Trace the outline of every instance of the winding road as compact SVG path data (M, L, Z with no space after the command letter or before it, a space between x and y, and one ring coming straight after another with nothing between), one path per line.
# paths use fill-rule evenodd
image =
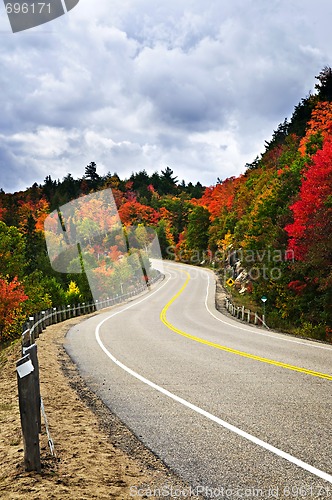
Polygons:
M101 312L73 327L68 333L65 346L89 386L138 437L149 448L196 491L209 498L332 498L332 346L259 329L224 316L215 309L215 278L211 271L163 261L165 279L146 294L126 304Z

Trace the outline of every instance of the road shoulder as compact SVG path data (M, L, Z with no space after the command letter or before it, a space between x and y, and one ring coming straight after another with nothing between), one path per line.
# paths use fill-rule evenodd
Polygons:
M73 319L61 324L48 327L37 340L41 383L41 392L52 438L54 442L57 458L52 457L49 450L44 425L41 440L42 474L26 473L23 466L23 444L21 435L16 382L15 364L20 355L20 345L16 343L2 353L0 388L0 412L1 426L0 453L3 458L0 476L0 497L6 499L22 498L33 499L70 499L115 498L119 499L151 497L154 490L161 493L166 493L176 489L185 491L189 488L133 435L127 427L89 390L63 346L65 336L69 329L81 320ZM166 494L162 498L172 498Z

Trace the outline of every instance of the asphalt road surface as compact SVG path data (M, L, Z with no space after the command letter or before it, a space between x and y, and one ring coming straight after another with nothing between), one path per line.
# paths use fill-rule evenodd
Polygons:
M198 492L207 498L332 498L332 347L323 343L308 341L256 328L224 316L215 309L215 279L212 272L183 265L164 262L165 279L146 294L124 305L102 312L72 328L67 336L66 348L90 387L139 438L148 447L192 487L192 491L172 492L179 498Z

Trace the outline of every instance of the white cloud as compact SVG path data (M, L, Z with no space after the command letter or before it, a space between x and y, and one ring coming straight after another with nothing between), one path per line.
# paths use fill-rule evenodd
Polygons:
M278 0L248 0L245 5L239 0L231 2L207 0L202 8L201 0L166 1L138 0L99 0L95 2L82 0L69 14L30 32L10 34L2 18L0 25L3 30L0 48L0 186L7 190L24 188L35 181L40 182L49 174L56 178L70 172L75 176L82 176L87 162L96 161L100 172L115 171L124 176L143 168L151 172L169 165L180 179L208 184L243 171L244 165L262 151L264 142L281 121L292 113L293 108L314 86L314 77L325 64L332 64L328 51L332 36L328 23L332 10L329 2L319 8L307 0L286 3Z
M27 132L29 133L17 133L12 135L9 142L9 146L11 146L15 149L19 149L26 154L31 154L34 158L45 159L58 157L70 151L70 144L71 140L75 140L78 136L77 132L70 131L63 129L51 127L39 127L35 133ZM4 140L5 138L0 136L0 139Z

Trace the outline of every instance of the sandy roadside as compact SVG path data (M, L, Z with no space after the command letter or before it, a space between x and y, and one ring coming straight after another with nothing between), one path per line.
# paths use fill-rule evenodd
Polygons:
M21 434L15 365L20 356L20 344L16 343L0 353L0 459L1 463L0 478L0 498L7 499L101 499L158 498L159 494L151 496L154 490L160 490L162 498L173 498L175 490L187 492L189 488L164 466L162 462L143 446L140 442L103 404L85 385L63 347L63 340L69 328L83 319L71 319L61 324L48 327L37 340L41 382L41 392L52 438L54 442L57 458L51 456L47 443L47 439L44 424L41 439L42 474L25 473L23 463L23 444Z

